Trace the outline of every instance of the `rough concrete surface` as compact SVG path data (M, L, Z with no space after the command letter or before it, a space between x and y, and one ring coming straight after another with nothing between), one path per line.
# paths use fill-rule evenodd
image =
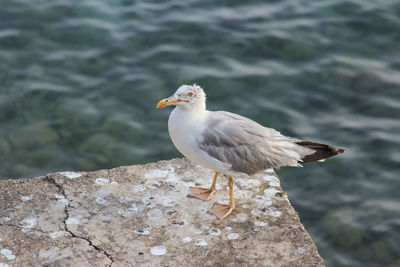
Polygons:
M91 172L62 172L27 180L0 180L0 266L190 266L324 266L316 247L300 222L298 216L279 185L279 181L271 169L250 178L235 177L236 210L227 218L221 221L207 212L215 201L228 203L227 178L221 177L218 182L217 192L212 201L206 202L187 197L190 186L210 187L214 172L198 166L193 166L183 158L143 165L138 165Z

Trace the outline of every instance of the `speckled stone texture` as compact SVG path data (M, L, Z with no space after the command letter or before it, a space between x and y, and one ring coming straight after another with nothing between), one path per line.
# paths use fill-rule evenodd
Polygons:
M5 180L0 182L0 266L207 266L324 266L316 247L300 222L299 218L279 185L279 181L271 169L250 178L235 177L236 210L227 218L221 221L207 213L215 202L228 203L227 179L223 176L219 179L217 187L218 191L210 203L187 197L190 186L210 187L214 173L199 166L193 166L183 158L143 165L137 165L93 172L62 172L27 180Z

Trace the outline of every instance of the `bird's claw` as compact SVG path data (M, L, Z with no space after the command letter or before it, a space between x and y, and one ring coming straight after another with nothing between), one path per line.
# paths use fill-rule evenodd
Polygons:
M207 201L211 200L216 191L216 190L207 189L207 188L194 187L190 187L191 192L192 193L187 196L189 197L196 198L207 202Z
M208 213L216 216L221 220L228 216L235 208L235 206L223 204L215 203L213 206L211 211Z

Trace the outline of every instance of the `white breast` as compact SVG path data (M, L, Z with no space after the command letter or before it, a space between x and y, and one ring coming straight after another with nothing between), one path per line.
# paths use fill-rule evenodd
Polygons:
M195 164L199 164L207 168L220 172L225 173L230 169L230 165L222 162L210 156L198 147L198 142L201 138L201 134L206 126L206 122L208 114L208 110L200 114L178 108L175 108L171 113L168 122L168 128L171 139L175 146L181 153Z

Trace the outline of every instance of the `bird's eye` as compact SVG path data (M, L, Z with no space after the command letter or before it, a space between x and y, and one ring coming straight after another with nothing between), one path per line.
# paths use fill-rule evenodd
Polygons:
M191 97L195 94L191 91L186 94L190 97Z

